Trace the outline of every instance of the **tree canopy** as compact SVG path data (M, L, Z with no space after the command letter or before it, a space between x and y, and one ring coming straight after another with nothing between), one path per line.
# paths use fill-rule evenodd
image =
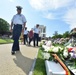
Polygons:
M63 33L63 38L69 37L70 35L69 31L65 31L67 32Z
M70 35L69 31L66 31L66 32L62 34L58 34L58 33L59 32L55 31L53 36L51 37L55 39L56 38L66 38L70 36Z
M3 19L1 17L0 20L0 34L3 34L9 31L9 23Z

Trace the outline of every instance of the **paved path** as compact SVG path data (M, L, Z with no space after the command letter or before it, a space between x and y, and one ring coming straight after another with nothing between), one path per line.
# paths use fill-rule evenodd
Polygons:
M5 45L0 45L0 75L28 75L29 72L32 66L33 62L38 50L38 48L30 47L24 45L20 45L20 47L21 51L16 53L15 55L11 55L11 50L12 44L3 44Z

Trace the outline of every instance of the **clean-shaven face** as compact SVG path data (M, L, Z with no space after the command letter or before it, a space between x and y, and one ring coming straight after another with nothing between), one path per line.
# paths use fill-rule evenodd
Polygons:
M17 13L20 14L21 14L22 10L17 9Z

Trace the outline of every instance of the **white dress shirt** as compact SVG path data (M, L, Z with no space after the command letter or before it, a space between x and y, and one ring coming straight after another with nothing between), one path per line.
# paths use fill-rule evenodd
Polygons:
M36 26L33 30L35 31L33 32L39 34L40 31L38 27L37 29Z
M14 23L12 24L19 24L23 25L26 21L27 23L25 16L21 14L18 14L14 15L11 21L12 22Z
M24 30L24 35L27 35L28 33L28 31L26 30Z

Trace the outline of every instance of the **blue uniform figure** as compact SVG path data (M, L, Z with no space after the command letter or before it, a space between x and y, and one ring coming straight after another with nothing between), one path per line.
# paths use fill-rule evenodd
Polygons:
M15 52L20 50L19 45L19 38L21 34L22 30L24 33L24 29L26 24L26 20L25 16L21 14L22 7L21 6L17 6L17 14L13 16L11 23L11 30L13 34L13 40L14 40L12 48L12 55L16 53ZM13 31L12 29L13 26Z
M39 34L40 33L39 29L39 25L38 23L34 29L33 28L34 32L34 38L33 43L34 47L37 46L38 46Z
M26 41L28 45L28 34L27 27L25 27L24 34L24 45L26 45Z

